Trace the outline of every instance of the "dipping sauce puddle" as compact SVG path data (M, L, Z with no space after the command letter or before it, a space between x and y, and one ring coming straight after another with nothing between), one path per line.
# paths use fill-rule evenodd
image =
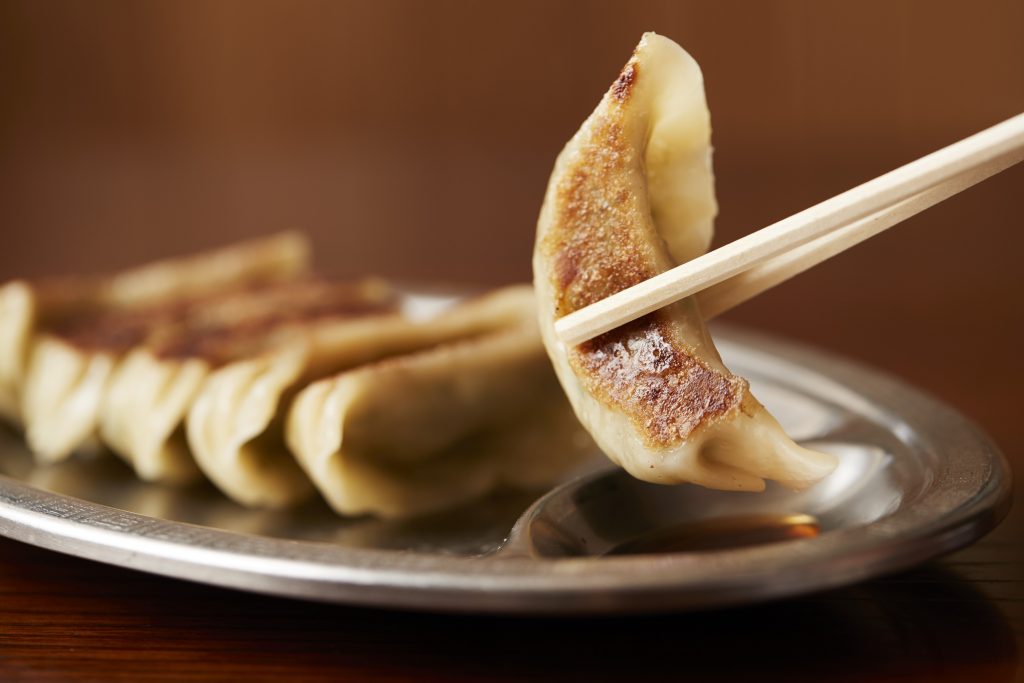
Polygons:
M758 545L798 539L813 538L820 534L820 525L814 516L803 514L759 514L708 519L685 523L658 529L613 547L606 555L625 555L707 551Z

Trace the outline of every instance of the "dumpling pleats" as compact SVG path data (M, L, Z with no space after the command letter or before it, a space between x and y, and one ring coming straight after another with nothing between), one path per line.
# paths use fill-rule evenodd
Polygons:
M298 395L287 419L287 443L326 501L342 515L371 514L383 517L408 517L463 503L501 485L548 486L592 452L592 444L575 420L545 357L533 319L532 300L527 316L509 328L368 365L312 384Z
M113 372L125 354L167 328L180 326L190 301L218 295L228 290L292 278L307 268L309 252L304 239L292 232L183 258L161 261L107 277L76 282L9 283L0 296L8 302L0 307L5 341L0 340L0 375L0 395L11 396L18 406L17 419L23 424L30 449L43 461L60 460L95 438L102 408Z
M247 506L280 507L298 503L314 493L312 484L284 446L284 417L295 394L309 383L378 360L450 344L514 327L534 315L533 293L528 286L516 286L468 300L428 320L418 321L404 315L355 320L317 330L314 334L263 355L223 366L208 377L187 418L187 439L200 468L226 495ZM404 416L398 415L392 429L422 435L415 425L402 423ZM458 408L441 404L437 409L454 412ZM460 370L452 365L447 371L455 376ZM534 351L540 351L539 339L535 339Z

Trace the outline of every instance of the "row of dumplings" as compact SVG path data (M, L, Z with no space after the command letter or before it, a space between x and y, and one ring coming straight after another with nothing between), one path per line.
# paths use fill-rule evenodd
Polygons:
M532 288L518 285L461 301L409 295L378 279L338 284L310 275L308 243L300 234L286 233L188 257L157 262L106 277L16 281L0 286L0 415L21 430L38 461L51 464L97 442L122 457L143 480L179 484L206 477L230 498L246 506L276 508L298 504L319 493L340 514L398 517L420 514L455 505L502 485L525 487L550 485L594 451L556 382L539 338Z

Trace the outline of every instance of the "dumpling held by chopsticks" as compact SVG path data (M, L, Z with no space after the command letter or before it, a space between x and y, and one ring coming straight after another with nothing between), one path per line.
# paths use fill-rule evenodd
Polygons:
M639 479L663 483L690 482L717 489L762 490L766 478L799 490L817 481L834 470L836 458L796 445L751 393L747 382L724 367L693 299L687 299L570 349L555 336L554 323L558 318L654 276L705 251L710 241L716 207L711 169L710 124L700 69L694 60L673 41L648 32L598 106L561 153L553 171L539 220L534 256L534 274L542 333L549 356L578 417L607 455Z

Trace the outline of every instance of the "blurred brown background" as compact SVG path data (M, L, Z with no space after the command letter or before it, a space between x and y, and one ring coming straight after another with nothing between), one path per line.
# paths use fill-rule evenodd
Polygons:
M16 275L105 270L293 226L313 235L321 269L340 276L377 273L409 279L500 283L528 279L535 218L554 157L607 88L644 30L659 31L686 46L704 68L713 124L720 212L718 245L1024 110L1024 0L601 2L522 0L515 2L107 1L0 0L0 280ZM549 622L458 620L319 607L179 584L0 542L0 678L7 680L268 680L336 680L349 674L369 680L469 680L468 672L500 673L510 662L544 680L621 680L635 670L637 653L676 652L681 656L646 658L656 680L677 680L681 671L716 672L715 680L1010 680L1024 670L1024 477L1018 476L1017 505L1004 525L977 545L914 574L763 608L653 621ZM988 181L732 312L726 317L859 358L933 392L986 426L1020 472L1024 467L1021 384L1024 379L1024 165Z
M644 30L656 30L682 43L703 65L712 115L720 206L719 245L1024 109L1024 2L1001 0L971 2L562 2L527 0L511 3L437 2L5 2L0 5L0 230L0 276L102 270L288 227L300 227L314 236L320 268L339 276L374 272L403 278L496 283L527 279L535 218L554 157L600 97ZM1024 276L1018 263L1024 242L1024 167L986 183L736 311L730 317L869 359L928 387L934 373L951 373L955 389L944 397L970 412L973 375L1021 367L1018 350L1024 343ZM1005 409L1016 411L1016 387L1007 383Z

